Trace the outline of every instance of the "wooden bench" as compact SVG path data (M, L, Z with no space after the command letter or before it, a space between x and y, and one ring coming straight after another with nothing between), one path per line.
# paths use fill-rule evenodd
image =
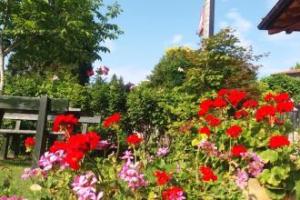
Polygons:
M5 135L4 143L2 146L1 157L6 160L11 137L12 139L12 144L15 146L20 144L19 136L21 135L35 136L36 140L36 144L33 153L33 165L36 166L39 158L45 152L47 139L49 138L49 134L63 134L61 133L56 133L51 131L51 127L47 127L48 121L53 121L57 114L71 111L80 114L80 110L70 110L68 101L64 99L51 99L46 96L43 96L39 98L31 97L2 96L0 96L0 126L4 120L2 119L7 119L16 121L14 129L0 129L0 134ZM82 132L86 133L88 128L88 124L96 124L100 123L101 117L80 117L79 121L82 125ZM36 121L36 130L20 130L22 121Z
M37 134L37 130L24 130L20 129L21 127L21 122L24 121L38 121L38 115L36 114L13 113L6 113L3 117L4 120L10 120L15 121L15 124L14 129L0 129L0 134L5 135L6 139L4 144L2 148L2 154L1 156L3 160L7 159L8 149L9 149L9 145L12 145L14 150L13 152L15 158L19 154L19 150L20 136L22 135L33 136ZM81 126L81 133L86 133L88 130L88 126L91 124L98 124L101 120L100 116L89 117L87 116L82 116L79 118L79 122ZM54 135L61 135L65 133L61 132L55 132L50 129L49 130L45 130L47 131L49 136ZM52 123L56 115L48 115L47 117L47 121Z

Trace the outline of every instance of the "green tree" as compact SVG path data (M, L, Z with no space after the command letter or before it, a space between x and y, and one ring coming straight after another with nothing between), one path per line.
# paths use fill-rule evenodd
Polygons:
M98 53L110 50L102 45L105 39L114 39L121 33L117 25L109 23L111 19L117 17L120 12L119 6L116 4L107 7L107 11L103 11L103 0L97 0L80 1L74 0L51 0L47 1L31 0L0 0L0 91L3 91L4 81L4 58L9 54L11 54L10 64L20 67L22 72L26 71L37 70L42 71L47 67L51 67L56 68L63 64L77 64L78 67L83 63L90 63L101 57Z
M149 77L150 85L156 88L172 89L176 87L181 87L182 91L186 91L192 94L200 95L207 91L216 90L223 88L241 88L250 91L254 91L257 86L256 81L256 74L258 66L254 64L262 55L254 55L251 48L244 48L239 43L239 39L234 35L232 30L228 29L224 29L211 38L203 39L202 48L198 50L194 50L187 48L176 48L168 50L157 65L155 67L152 73Z
M183 47L176 47L178 48L174 48L168 49L159 62L155 67L151 74L148 78L150 82L153 87L167 88L169 89L182 85L185 80L186 76L185 75L185 71L190 68L194 66L193 59L195 56L196 52L189 48Z
M299 102L300 100L300 79L288 76L289 75L281 74L276 74L269 76L262 79L261 81L266 84L267 84L268 88L273 91L278 91L282 92L283 91L288 93L293 97L296 102Z

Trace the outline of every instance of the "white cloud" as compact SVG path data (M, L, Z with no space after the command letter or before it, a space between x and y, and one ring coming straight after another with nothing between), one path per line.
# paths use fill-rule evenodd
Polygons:
M228 20L230 20L231 23L229 24L232 26L236 29L241 32L246 32L250 30L253 26L253 24L248 20L241 16L239 12L237 10L233 9L234 10L229 11L226 16Z
M172 41L171 43L174 44L180 44L181 43L183 39L183 35L179 34L177 34L173 36Z
M247 33L254 27L252 23L241 15L236 9L232 9L226 14L225 19L219 23L219 27L222 28L230 27L236 30L235 33L235 35L239 38L241 46L245 47L249 47L252 43L252 41L247 38Z

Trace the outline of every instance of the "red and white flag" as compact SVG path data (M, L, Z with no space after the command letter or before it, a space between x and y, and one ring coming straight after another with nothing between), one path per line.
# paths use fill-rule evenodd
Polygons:
M200 20L197 33L199 36L203 36L204 30L205 29L204 24L205 10L205 8L203 7L201 12L200 19Z

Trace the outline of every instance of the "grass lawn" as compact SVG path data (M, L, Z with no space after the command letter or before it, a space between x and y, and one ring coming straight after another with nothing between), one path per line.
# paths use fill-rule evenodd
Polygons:
M32 185L30 180L26 180L26 181L22 180L21 177L24 168L32 166L31 165L31 161L27 159L26 160L22 159L17 159L19 160L0 160L0 183L1 185L5 184L5 180L9 180L11 185L11 194L15 194L15 195L24 197L30 200L34 199L32 195L32 192L30 192L29 187Z

